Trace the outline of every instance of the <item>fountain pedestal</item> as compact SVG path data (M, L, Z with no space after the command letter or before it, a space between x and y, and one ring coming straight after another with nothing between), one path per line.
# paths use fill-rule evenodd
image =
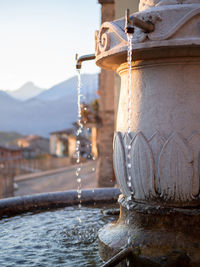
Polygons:
M140 12L133 15L143 20L152 22L155 26L155 30L150 33L146 33L136 27L133 37L133 46L131 108L131 133L128 133L128 94L127 38L124 29L125 20L123 19L109 23L104 23L96 34L96 63L101 67L117 71L121 78L121 87L117 123L117 131L114 138L114 165L116 177L123 195L123 201L121 201L121 214L118 222L114 225L109 225L102 229L99 234L101 256L105 260L121 249L127 244L127 232L131 237L131 244L135 247L140 246L142 254L153 258L163 256L175 250L185 251L191 259L191 266L200 266L200 237L199 232L200 208L200 103L200 3L196 0L142 0L140 4ZM131 147L130 158L131 166L127 166L127 147ZM131 190L127 185L129 174L131 178ZM130 217L129 226L125 223L127 216ZM125 203L129 200L129 212Z

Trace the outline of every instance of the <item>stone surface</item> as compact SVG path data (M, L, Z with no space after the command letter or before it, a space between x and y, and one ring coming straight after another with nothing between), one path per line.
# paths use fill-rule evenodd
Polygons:
M136 27L133 37L133 58L131 66L132 81L131 96L131 115L130 132L128 132L128 89L127 39L124 29L125 20L121 19L113 22L104 22L96 36L96 62L100 67L117 71L121 78L121 87L114 145L114 166L117 179L125 200L120 202L121 208L120 218L117 223L106 226L99 232L100 252L102 258L107 259L127 245L129 235L133 247L140 247L143 255L151 258L160 257L170 254L174 250L185 251L191 259L190 266L200 266L199 230L200 208L200 181L199 168L200 142L199 138L200 130L200 107L199 103L200 95L199 91L200 77L200 2L195 0L160 0L140 0L140 12L133 14L139 19L152 22L155 26L154 32L148 33ZM128 167L131 178L131 189L127 185L127 171ZM127 149L130 145L130 164L127 160ZM172 262L167 266L176 266Z
M132 190L134 199L141 201L147 201L151 200L164 201L171 205L199 205L199 161L198 157L200 149L198 136L200 132L199 122L200 118L199 93L200 75L200 31L198 26L200 22L200 5L193 1L181 1L179 6L176 1L141 1L140 4L151 3L153 8L134 14L139 18L152 21L155 25L155 29L151 34L136 30L133 36L133 60L132 64L131 121L130 129L132 133L130 137L131 153L131 170ZM126 62L127 46L126 35L124 31L124 19L113 22L103 23L99 31L96 35L96 61L100 66L115 69L121 77L121 87L116 128L118 135L122 134L123 138L115 138L114 149L114 159L116 176L124 194L128 196L130 192L127 188L127 160L126 155L128 120L128 99L127 95L128 81L128 67Z
M162 5L133 14L142 20L149 21L155 24L155 30L149 34L136 27L133 37L133 42L134 46L133 51L133 61L154 59L170 57L195 56L199 55L200 35L199 25L200 21L200 3L196 4L190 4L170 5L166 6ZM116 70L123 63L127 62L127 38L124 30L125 20L121 19L114 22L106 22L102 24L100 30L96 34L96 63L101 67Z
M173 265L172 254L176 251L184 253L191 260L190 265L185 266L199 266L200 262L200 252L199 241L200 237L199 230L200 209L180 209L168 207L167 206L163 207L154 205L146 205L132 202L128 213L126 207L126 202L122 197L121 202L121 214L118 222L109 224L102 228L99 233L100 255L105 261L118 252L127 246L128 237L131 236L131 246L135 248L139 248L141 252L141 255L149 258L160 264L159 266L183 266L181 265ZM130 222L128 227L126 221L128 218ZM167 262L168 260L168 265L163 265Z
M132 69L132 111L131 130L132 134L131 141L131 159L132 169L131 173L133 186L136 192L135 197L138 200L149 200L149 198L162 197L158 200L170 202L175 205L190 205L196 203L197 206L199 202L199 161L198 156L200 151L199 134L200 130L199 123L200 119L199 90L200 76L199 78L200 64L200 58L184 58L159 60L149 61L144 63L135 64ZM126 89L128 85L127 78L127 70L124 68L121 73L122 85L119 106L117 124L117 129L123 136L127 129L127 101ZM123 149L127 145L124 140ZM115 175L121 179L123 175ZM139 181L141 181L142 188L140 189ZM147 186L149 189L149 195L147 192ZM126 158L123 164L126 165ZM114 158L116 154L114 151Z
M12 216L23 213L42 210L46 210L64 207L74 205L80 204L80 200L78 197L77 190L70 190L66 191L56 192L51 193L35 194L37 195L17 197L7 198L0 200L0 218L7 216ZM118 197L121 191L117 188L100 188L102 189L86 190L82 190L81 197L81 202L83 205L92 204L90 205L101 203L116 203Z

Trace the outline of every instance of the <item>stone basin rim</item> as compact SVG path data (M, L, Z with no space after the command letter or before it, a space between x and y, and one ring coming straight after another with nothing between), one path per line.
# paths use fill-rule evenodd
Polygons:
M65 207L69 206L78 205L80 201L76 190L69 190L65 191L45 193L33 195L28 195L20 197L14 197L2 199L0 201L0 219L5 217L18 215L23 213L43 210L48 210L52 209ZM121 192L119 188L97 188L93 190L89 189L82 190L81 204L86 205L91 205L95 203L98 204L112 203L116 203Z
M189 58L195 60L200 57L200 41L197 45L197 43L177 45L168 46L163 44L162 46L160 45L152 47L146 45L146 47L138 48L136 44L133 48L133 59L132 63L135 63L144 61L167 60L176 58L177 60L181 60ZM111 51L103 53L100 55L96 56L95 61L96 61L96 65L102 68L111 70L119 72L121 66L127 63L127 45L117 50L114 49Z

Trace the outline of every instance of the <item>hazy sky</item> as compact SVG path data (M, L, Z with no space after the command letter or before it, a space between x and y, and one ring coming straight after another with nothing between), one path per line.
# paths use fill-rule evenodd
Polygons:
M75 67L75 53L83 54L94 53L94 32L99 28L100 22L100 6L96 0L4 0L0 0L0 90L13 90L18 88L26 82L31 81L37 85L44 88L48 88L76 74ZM98 68L95 65L94 60L90 63L84 63L83 68L83 72L97 72Z

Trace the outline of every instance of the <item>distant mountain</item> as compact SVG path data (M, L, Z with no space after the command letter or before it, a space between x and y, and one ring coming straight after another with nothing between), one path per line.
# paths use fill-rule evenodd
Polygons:
M7 96L11 98L13 97L9 96L11 95L6 92L6 91L0 90L0 95Z
M56 131L65 128L71 127L73 122L77 121L77 78L74 77L57 85L45 91L36 97L23 101L17 100L6 94L0 94L0 131L4 131L9 132L14 131L25 135L36 134L43 136L48 136L50 132ZM85 94L85 102L89 102L98 97L95 93L98 88L97 73L92 75L83 75L83 87L82 93Z
M32 82L28 82L23 85L23 86L18 89L14 91L7 91L8 94L13 97L19 100L20 100L24 101L29 99L35 97L41 93L44 89L42 89L37 86Z
M56 100L65 96L72 97L76 95L78 80L77 76L75 76L71 78L52 87L48 90L43 91L43 92L36 97L37 99L42 100L48 101L51 100ZM81 94L83 94L82 101L83 102L89 102L96 98L97 97L96 92L98 88L98 74L85 74L81 75Z

